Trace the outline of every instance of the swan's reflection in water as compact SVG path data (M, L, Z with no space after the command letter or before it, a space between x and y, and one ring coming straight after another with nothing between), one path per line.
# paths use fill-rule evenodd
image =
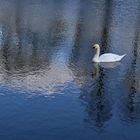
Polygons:
M109 63L99 63L99 66L103 68L106 68L111 69L112 67L112 69L117 67L117 66L121 65L121 62L113 62Z
M121 62L112 62L110 63L93 63L93 71L91 75L94 80L98 78L100 74L100 69L111 69L115 68L120 65L121 65Z

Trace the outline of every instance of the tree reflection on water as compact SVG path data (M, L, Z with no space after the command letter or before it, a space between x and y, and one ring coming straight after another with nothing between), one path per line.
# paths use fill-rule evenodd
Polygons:
M135 15L138 13L137 0L132 4L132 2L107 0L91 1L93 0L85 1L78 0L76 1L71 0L67 1L56 2L56 0L50 0L41 2L30 0L32 1L23 1L15 0L16 4L12 2L1 0L0 11L0 45L0 82L1 86L5 86L25 91L25 95L29 91L37 96L39 91L42 96L61 93L65 94L65 88L71 89L71 84L76 87L70 92L80 91L78 95L82 104L84 101L84 112L88 115L84 118L84 122L90 126L98 130L102 130L110 121L115 113L115 110L119 111L115 117L119 120L124 120L129 123L130 122L140 118L139 103L139 80L139 51L139 20L137 23ZM119 64L119 68L110 65L111 67L103 65L92 64L91 60L94 54L92 50L92 46L94 43L98 43L102 46L101 51L102 53L112 51L120 54L126 52L128 57ZM123 6L127 4L129 10Z

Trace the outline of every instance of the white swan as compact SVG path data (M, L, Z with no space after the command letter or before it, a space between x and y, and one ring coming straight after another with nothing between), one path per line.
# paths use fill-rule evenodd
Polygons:
M100 55L100 46L97 44L96 44L92 47L96 49L96 53L92 60L94 62L117 62L121 60L126 54L122 55L118 55L111 53L107 53Z

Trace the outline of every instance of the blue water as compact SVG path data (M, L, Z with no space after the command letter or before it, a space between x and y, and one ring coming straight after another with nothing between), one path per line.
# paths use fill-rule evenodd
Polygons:
M60 0L59 2L56 0L0 0L0 139L5 140L59 140L103 140L133 140L140 140L140 58L140 4L139 0L86 0ZM97 64L90 62L95 53L92 49L92 45L98 42L101 46L101 52L114 52L118 54L128 54L120 63L102 64Z

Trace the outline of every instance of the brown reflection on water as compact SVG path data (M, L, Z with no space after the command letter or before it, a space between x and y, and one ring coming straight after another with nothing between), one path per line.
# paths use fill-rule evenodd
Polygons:
M20 3L19 1L14 5L13 3L2 1L3 5L4 5L1 19L2 19L0 24L2 28L2 43L0 52L1 56L1 84L9 86L16 89L23 90L28 90L34 92L39 91L44 92L41 94L47 94L54 93L57 87L73 80L71 71L67 66L69 56L71 53L71 45L73 41L73 37L75 28L76 12L78 6L76 1L74 7L68 4L66 5L61 3L60 5L55 3L51 2L47 5L50 8L48 9L42 4L33 3L33 4L26 5L26 3ZM68 18L69 13L75 12L75 16ZM8 5L11 7L6 11ZM58 12L55 13L56 8ZM49 16L50 12L52 16ZM10 20L6 18L7 16Z
M93 34L90 36L90 34L86 35L86 36L93 38L92 42L85 43L90 45L83 46L83 42L82 37L85 41L89 41L89 39L85 38L85 34L84 30L85 26L88 22L88 20L90 24L90 18L88 19L81 16L84 15L89 14L88 11L84 13L83 14L82 8L79 14L79 19L76 28L75 43L73 51L73 55L70 62L76 67L76 65L80 66L79 70L73 72L76 78L76 81L81 85L83 89L88 90L88 92L83 93L80 97L80 99L84 100L85 103L86 101L86 107L85 111L86 111L88 115L85 119L84 121L89 124L90 124L90 127L95 127L96 130L100 130L104 127L106 122L110 120L112 115L111 113L112 107L109 95L106 91L106 74L104 70L105 69L101 67L100 68L98 64L92 64L91 66L91 62L92 61L88 62L93 54L92 49L91 49L94 42L94 41L98 41L102 47L101 49L103 53L104 52L109 49L108 48L109 43L108 45L109 39L108 41L109 35L109 31L111 19L112 11L112 1L109 0L104 3L105 2L102 2L103 6L105 4L104 10L102 11L103 13L99 15L96 19L96 24L100 25L97 32L95 28L91 29L93 28L88 27L92 30L93 30ZM87 52L91 52L91 55L86 55L86 49L90 50ZM90 91L89 89L89 85L87 88L86 82L90 82ZM91 75L89 72L91 67L92 71L94 67L94 71L91 72ZM103 21L102 25L100 21ZM82 75L86 75L86 79L84 76ZM97 4L93 5L91 6L97 6L95 5ZM98 33L96 35L94 33Z
M140 117L140 103L138 99L140 96L139 92L140 90L139 86L140 80L140 75L139 63L138 59L139 55L138 55L140 47L139 48L140 33L140 29L139 25L140 21L140 17L138 15L138 21L136 25L135 35L134 38L133 48L132 55L133 53L131 64L128 70L128 72L126 78L126 82L127 88L125 97L125 101L123 109L123 116L122 120L124 120L130 123L132 123L137 122L137 121Z

